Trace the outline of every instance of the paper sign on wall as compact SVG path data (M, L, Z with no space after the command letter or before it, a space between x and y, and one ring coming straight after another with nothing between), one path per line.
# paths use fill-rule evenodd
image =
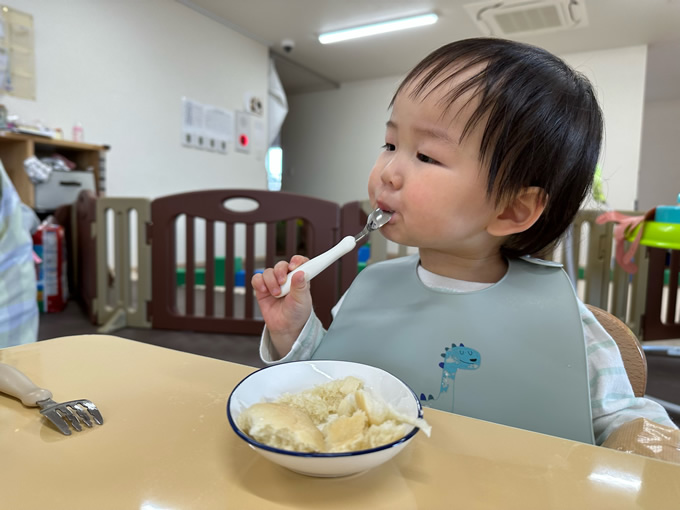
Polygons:
M182 101L182 145L189 147L218 152L226 154L234 142L234 112L229 110L209 105L205 105L187 98L183 96Z
M205 111L204 122L205 134L207 138L207 149L223 153L227 153L234 140L233 125L234 127L234 114L232 111L210 106L206 106Z
M201 104L186 98L182 98L182 144L186 146L200 148L201 146L199 139L202 133L203 125L203 107Z
M35 55L33 18L30 14L18 11L3 5L0 11L0 51L1 55L0 70L0 90L5 91L16 97L33 100L36 98Z

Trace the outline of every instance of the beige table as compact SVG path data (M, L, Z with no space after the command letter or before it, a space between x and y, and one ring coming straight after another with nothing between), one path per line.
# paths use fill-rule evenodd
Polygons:
M56 399L90 398L100 407L106 423L65 437L44 421L37 410L24 407L18 400L0 395L0 506L1 510L80 509L92 508L138 510L307 508L370 509L444 508L487 509L577 509L680 508L680 466L427 409L425 416L434 428L431 439L420 433L399 456L370 472L339 479L318 479L295 474L273 464L256 454L231 431L225 412L229 392L252 368L108 336L95 335L63 338L0 350L0 361L19 368L40 385L52 390Z

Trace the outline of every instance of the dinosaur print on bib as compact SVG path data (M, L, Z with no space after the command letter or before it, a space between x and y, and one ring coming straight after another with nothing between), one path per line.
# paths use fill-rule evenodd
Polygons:
M481 364L481 355L477 350L467 347L462 343L458 346L453 342L450 347L445 347L445 351L439 355L445 359L438 364L442 371L441 383L438 393L436 397L429 393L426 398L425 393L420 393L420 399L422 404L427 406L429 401L437 401L441 398L449 398L451 402L451 412L454 412L454 387L456 372L459 370L475 370L479 368Z

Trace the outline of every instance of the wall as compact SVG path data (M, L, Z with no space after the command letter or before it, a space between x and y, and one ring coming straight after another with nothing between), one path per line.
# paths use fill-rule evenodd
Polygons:
M315 196L342 203L365 198L367 177L384 140L384 124L388 117L387 107L401 76L387 79L343 84L339 90L289 96L290 114L283 126L284 171L283 190ZM601 160L606 191L611 205L618 208L632 209L636 195L644 90L646 46L564 55L565 59L593 80L605 116L606 138Z
M282 189L343 203L367 197L367 178L384 142L385 123L389 117L388 104L400 80L400 76L386 79L357 82L344 84L337 90L289 96L289 113L282 130L283 165Z
M615 209L632 210L635 206L637 191L644 106L644 96L647 54L647 46L637 46L610 50L564 55L564 59L571 65L586 75L593 82L605 119L605 134L600 162L602 169L603 187L608 206Z
M680 122L680 99L674 100L646 102L645 107L643 127L638 200L639 199L638 209L644 211L659 205L670 205L675 204L680 190L680 139L678 135Z
M48 0L12 0L9 6L34 16L37 82L37 101L31 101L5 96L2 101L10 111L30 123L38 119L51 127L62 127L68 139L74 122L83 122L86 142L111 145L107 158L107 194L111 196L137 196L149 198L192 190L224 187L267 188L264 161L253 156L232 152L226 155L184 148L180 144L181 97L185 96L200 102L236 110L243 109L244 92L252 92L265 99L267 90L268 48L174 1L162 0L71 0L67 2Z

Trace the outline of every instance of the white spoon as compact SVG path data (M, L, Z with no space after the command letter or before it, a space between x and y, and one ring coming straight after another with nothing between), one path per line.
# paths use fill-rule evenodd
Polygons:
M281 293L275 297L283 297L290 292L291 280L294 274L300 271L304 271L305 275L305 280L308 281L312 279L338 259L352 250L360 240L371 232L382 227L390 220L392 213L376 208L368 217L366 226L355 236L347 236L331 249L306 262L288 274L286 282L281 287Z

